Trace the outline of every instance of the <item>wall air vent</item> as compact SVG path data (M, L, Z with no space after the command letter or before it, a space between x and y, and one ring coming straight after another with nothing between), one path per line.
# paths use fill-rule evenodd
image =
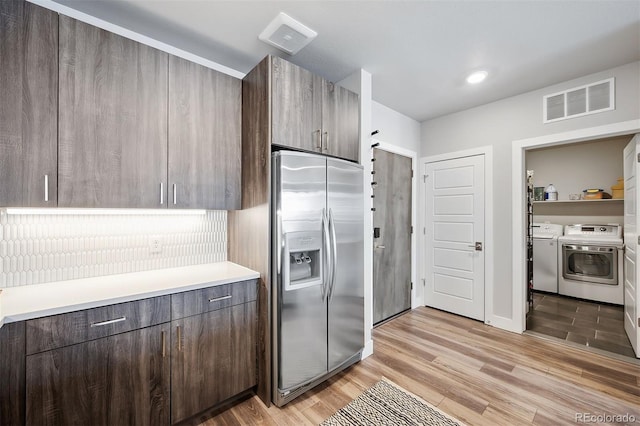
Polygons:
M615 89L614 78L600 81L586 85L573 88L563 91L543 96L543 122L546 123L607 111L615 109Z

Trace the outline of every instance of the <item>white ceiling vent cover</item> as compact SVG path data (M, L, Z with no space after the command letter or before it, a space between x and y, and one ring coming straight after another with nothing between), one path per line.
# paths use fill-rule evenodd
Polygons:
M259 36L259 39L291 55L295 54L308 44L317 36L317 32L292 18L281 11Z
M615 81L613 77L609 79L600 81L586 85L572 88L564 91L548 95L543 97L543 122L546 123L607 111L615 109Z

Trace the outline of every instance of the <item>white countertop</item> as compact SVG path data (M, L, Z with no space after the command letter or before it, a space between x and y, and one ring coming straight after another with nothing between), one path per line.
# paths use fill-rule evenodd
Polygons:
M19 321L135 300L246 280L258 278L259 273L231 262L219 262L215 263L105 276L7 288L3 288L0 294L0 327L5 323Z

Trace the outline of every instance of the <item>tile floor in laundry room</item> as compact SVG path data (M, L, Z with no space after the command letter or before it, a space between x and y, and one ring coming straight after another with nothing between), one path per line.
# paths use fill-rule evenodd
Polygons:
M636 358L624 329L623 310L622 306L589 301L553 294L534 292L534 299L533 308L527 316L527 331L532 331L536 333L561 339L571 342L629 357Z

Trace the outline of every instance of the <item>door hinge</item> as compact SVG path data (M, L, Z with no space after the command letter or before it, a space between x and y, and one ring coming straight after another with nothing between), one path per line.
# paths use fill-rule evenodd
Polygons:
M638 327L640 327L640 316L638 319Z
M637 156L637 160L640 164L640 153L638 153Z
M636 244L640 245L640 236L638 236L638 243Z
M414 230L412 225L410 228L410 233L413 234Z
M428 177L428 175L426 174L424 175L423 176L423 181L425 184Z
M413 282L410 283L411 289L412 291L413 289Z
M411 170L411 178L415 177L414 176L414 172L415 171Z
M423 234L426 235L426 227L424 227L423 230Z

